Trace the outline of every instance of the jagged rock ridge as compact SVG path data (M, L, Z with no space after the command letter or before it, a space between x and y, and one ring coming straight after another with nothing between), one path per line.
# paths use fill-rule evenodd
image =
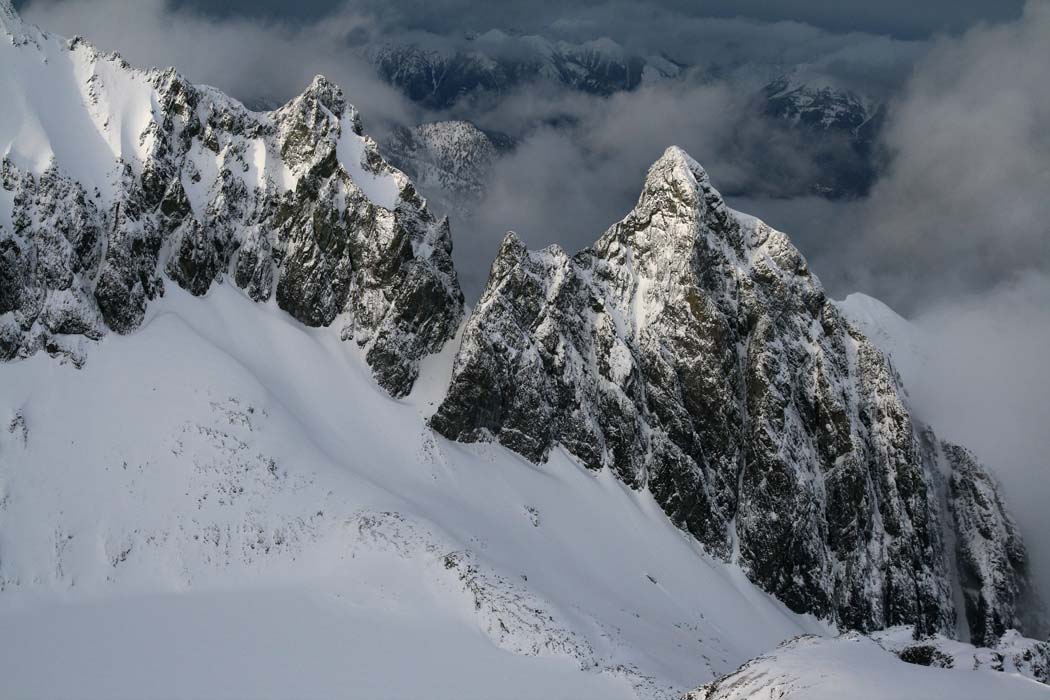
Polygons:
M205 294L213 283L230 280L256 301L272 300L301 322L314 327L339 322L343 335L361 345L379 383L396 396L407 393L416 377L420 357L441 347L453 334L461 319L462 299L452 262L447 220L435 220L407 177L384 162L374 142L363 134L359 116L337 87L318 76L303 94L274 112L256 113L211 88L192 85L172 70L136 71L115 55L103 55L79 39L66 41L23 23L5 1L0 9L0 91L10 102L0 120L0 143L5 143L0 173L0 357L10 359L40 351L75 353L67 336L99 337L109 329L125 334L142 323L148 302L164 293L165 276L195 295Z
M948 539L963 553L981 537L977 579L999 583L969 587L979 608L998 611L987 625L969 618L974 636L986 641L1018 622L1011 589L1023 578L1023 549L1013 530L949 526L975 519L1002 525L1000 503L965 497L956 482L991 484L976 463L944 460L934 434L912 419L890 362L841 316L786 235L728 208L702 168L680 149L671 148L652 166L636 208L587 249L571 257L556 246L531 253L512 233L504 240L485 291L466 326L447 397L430 424L447 437L468 441L494 439L532 460L541 461L559 444L592 469L610 468L629 486L649 488L671 519L720 556L740 562L754 581L792 607L862 630L912 623L924 632L954 633L953 568Z

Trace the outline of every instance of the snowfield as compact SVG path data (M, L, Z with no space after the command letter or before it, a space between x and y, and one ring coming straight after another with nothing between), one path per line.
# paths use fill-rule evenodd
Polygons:
M332 329L307 329L273 306L254 303L225 283L198 300L171 284L138 333L102 339L79 370L44 355L0 366L0 676L5 697L325 696L390 697L671 697L727 672L791 635L829 631L820 623L793 614L749 583L742 572L703 555L693 541L671 525L653 500L622 485L610 473L590 473L560 452L540 468L497 446L463 446L438 438L424 426L452 354L431 357L420 385L407 401L394 401L375 385L364 362Z

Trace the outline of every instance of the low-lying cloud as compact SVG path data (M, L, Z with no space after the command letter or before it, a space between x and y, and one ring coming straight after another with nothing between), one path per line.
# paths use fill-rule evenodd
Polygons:
M911 390L918 408L944 436L971 447L1001 479L1007 499L1026 536L1036 576L1045 594L1050 593L1050 550L1044 538L1050 527L1050 365L1046 359L1050 341L1050 84L1045 80L1046 49L1050 44L1050 5L1030 1L1022 19L1004 25L978 28L957 39L940 41L919 65L892 114L885 140L894 157L867 201L836 211L830 223L843 246L826 245L816 255L815 268L835 277L838 288L862 288L915 315L914 321L932 340L932 360L923 376L913 378Z
M891 116L884 140L893 155L887 174L879 181L858 215L859 236L845 236L847 256L838 264L844 285L866 288L893 304L911 311L924 301L992 288L1028 271L1050 272L1050 85L1045 78L1046 50L1050 43L1050 5L1033 2L1028 5L1023 19L1010 24L976 29L959 39L941 41L919 65Z

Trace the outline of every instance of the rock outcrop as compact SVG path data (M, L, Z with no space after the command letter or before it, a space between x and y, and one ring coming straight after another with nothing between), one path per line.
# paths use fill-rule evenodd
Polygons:
M870 635L880 646L898 656L901 660L918 665L963 671L984 670L1017 674L1045 684L1050 684L1050 642L1023 637L1014 629L1006 630L987 646L976 645L938 635L916 637L911 628L892 628Z
M942 452L947 468L947 496L956 544L955 549L959 581L972 640L979 646L993 646L1009 628L1021 629L1033 623L1041 626L1039 606L1027 580L1027 556L1020 534L1005 507L994 481L969 451L956 445L942 443Z

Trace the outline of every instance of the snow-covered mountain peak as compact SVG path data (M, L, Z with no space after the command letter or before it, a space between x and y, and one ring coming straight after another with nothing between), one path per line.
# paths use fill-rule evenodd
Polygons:
M382 145L382 151L392 164L403 170L436 207L446 213L464 213L473 205L480 201L486 190L488 172L495 162L501 147L508 147L508 138L496 136L500 143L468 121L451 120L424 123L412 128L396 127Z
M651 281L661 280L663 285L693 278L697 259L703 258L705 249L729 248L736 255L742 255L744 242L742 229L701 165L680 147L672 146L650 167L636 207L620 222L608 230L594 246L601 257L621 261L634 269L634 273Z
M670 146L649 169L637 206L632 215L648 218L658 214L685 219L697 217L702 221L720 228L726 234L737 227L721 194L713 185L707 171L684 150L676 146Z
M276 110L277 113L307 109L324 109L337 119L342 117L349 107L340 88L322 75L316 75L304 91ZM361 136L361 128L359 120L355 118L353 124L355 133ZM356 116L356 110L350 105L349 110Z
M957 616L966 618L976 638L991 639L1012 624L1024 582L1023 549L999 502L985 499L988 512L977 513L979 499L965 500L963 485L946 494L944 474L956 485L983 484L981 467L962 460L912 416L891 364L837 309L788 237L756 219L730 211L702 168L681 149L670 147L650 170L636 208L590 247L570 257L556 247L531 252L512 234L504 240L483 295L465 326L448 393L430 423L438 432L460 441L496 440L534 461L544 461L558 444L592 470L610 470L631 487L649 489L671 519L717 555L741 564L755 582L793 608L830 618L843 627L867 630L900 623L917 625L925 632L953 632ZM989 523L987 543L996 554L977 574L957 568L942 532L948 531L963 551L975 541L974 519ZM970 586L966 610L956 607L951 582L972 575L989 585ZM994 610L990 624L970 610Z
M764 88L767 113L794 124L821 131L839 131L855 133L873 116L878 106L877 102L856 92L835 79L809 66L798 66L791 71L776 78Z
M710 186L710 181L706 172L698 162L694 159L682 148L672 145L650 166L645 183L645 190L657 189L663 186L679 184L690 189Z
M450 257L451 243L447 222L436 220L406 177L383 160L374 141L364 134L358 114L337 86L318 75L301 95L273 112L254 112L212 87L193 85L173 70L135 70L117 56L103 54L81 40L67 40L35 30L33 42L0 42L0 160L0 358L27 356L43 348L83 360L67 338L98 338L108 329L126 333L141 325L148 303L163 295L168 280L199 296L227 277L256 301L272 300L307 326L328 326L340 319L340 334L363 348L381 384L394 394L408 393L422 356L439 348L453 333L461 314L462 298ZM5 12L12 23L21 23L14 11Z

